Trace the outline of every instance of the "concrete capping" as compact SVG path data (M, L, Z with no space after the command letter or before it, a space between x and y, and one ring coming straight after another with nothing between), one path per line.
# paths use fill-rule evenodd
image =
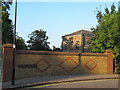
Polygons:
M9 43L6 44L2 47L7 48L13 48L13 44Z
M17 49L16 54L30 54L43 55L79 55L81 53L75 52L63 52L49 51L41 51L27 50L18 50Z
M17 49L16 54L31 54L44 55L72 55L85 56L106 56L107 58L107 55L103 53L86 53L72 52L63 52L49 51L41 51L27 50L18 50Z
M103 56L107 57L107 55L103 53L81 53L81 56Z

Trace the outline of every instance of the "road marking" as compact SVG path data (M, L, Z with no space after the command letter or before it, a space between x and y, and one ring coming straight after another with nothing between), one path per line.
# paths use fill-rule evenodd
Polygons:
M97 81L97 82L101 81L112 80L120 80L120 79L104 79L100 80L94 80L84 81L78 81L68 82L70 81L66 82L60 82L53 84L45 85L32 87L35 88L43 88L51 86L61 85L71 83L77 83L90 82L96 82Z

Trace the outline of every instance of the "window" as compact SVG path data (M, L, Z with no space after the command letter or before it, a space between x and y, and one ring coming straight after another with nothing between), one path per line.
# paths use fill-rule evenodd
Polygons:
M76 50L79 50L79 46L80 47L78 43L76 46Z
M67 41L67 37L66 39L64 36L63 41Z
M70 42L73 43L73 41Z
M73 40L73 37L70 37L69 40Z

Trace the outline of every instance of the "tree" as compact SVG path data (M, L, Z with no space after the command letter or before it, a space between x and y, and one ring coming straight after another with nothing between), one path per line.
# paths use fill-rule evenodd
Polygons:
M17 36L16 39L16 49L19 50L26 50L27 48L27 47L23 38L19 36Z
M12 2L2 2L2 44L8 43L12 43L13 41L13 29L12 20L10 19L9 18L10 13L8 12L10 9L10 5L12 5Z
M53 46L53 51L63 51L58 47L57 47Z
M111 10L110 12L107 7L106 9L105 7L105 13L100 12L100 10L97 11L97 15L96 16L98 20L98 26L97 24L96 28L92 28L93 32L95 35L94 39L93 37L92 40L91 45L93 53L94 52L103 52L107 49L111 49L113 52L116 65L118 65L120 58L120 28L118 27L120 23L120 21L118 20L120 16L120 8L117 12L115 9L114 3L113 5L112 3Z
M30 34L29 35L28 37L31 39L26 42L29 44L28 46L30 50L50 50L50 48L48 44L49 44L51 43L47 42L48 38L48 36L46 36L46 31L45 31L41 29L40 30L36 30L34 31Z

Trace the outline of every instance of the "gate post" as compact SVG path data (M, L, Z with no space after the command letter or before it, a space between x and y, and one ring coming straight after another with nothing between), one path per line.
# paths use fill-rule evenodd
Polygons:
M106 50L105 54L107 54L108 55L107 60L107 73L109 74L113 74L113 55L112 50Z
M2 59L2 82L11 81L12 79L12 67L13 53L14 51L13 44L5 44L3 47L3 49L2 56L3 54Z

